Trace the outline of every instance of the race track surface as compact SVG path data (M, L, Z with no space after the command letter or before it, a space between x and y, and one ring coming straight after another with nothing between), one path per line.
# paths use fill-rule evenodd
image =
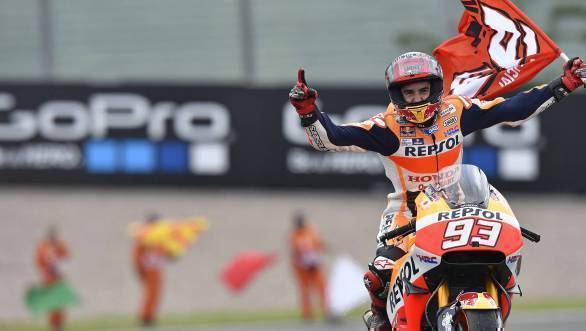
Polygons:
M523 312L512 316L505 330L510 331L583 331L586 324L586 311L556 311L552 312L535 312L529 313ZM341 323L329 324L319 322L311 323L298 322L254 324L244 325L236 325L217 327L204 327L180 326L166 327L162 326L150 329L150 331L260 331L361 331L366 330L362 321L345 321ZM138 331L139 329L107 329L97 331Z
M27 287L39 279L33 260L35 244L50 224L57 225L71 247L72 259L65 267L66 275L82 297L82 305L70 311L73 318L91 317L98 315L132 315L137 311L140 298L140 288L131 265L130 251L132 242L127 233L128 224L142 219L147 212L155 211L169 217L205 216L212 226L184 257L167 265L161 314L187 314L195 312L277 310L297 307L297 291L290 269L287 242L293 212L302 208L319 231L328 247L326 258L328 264L339 255L347 254L364 267L373 257L380 214L386 203L385 192L281 191L223 191L219 190L43 188L1 187L0 192L0 208L3 218L0 234L0 282L3 286L0 302L0 320L25 319L30 317L23 304L23 294ZM586 197L510 195L505 194L524 226L544 236L538 245L528 243L524 249L523 268L520 281L524 296L517 301L550 298L586 298L584 251ZM251 249L277 254L279 261L259 275L246 290L237 295L230 293L219 280L219 274L223 267L237 252Z

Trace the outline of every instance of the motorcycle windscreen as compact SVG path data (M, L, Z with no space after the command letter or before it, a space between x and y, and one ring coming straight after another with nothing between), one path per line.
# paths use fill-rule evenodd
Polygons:
M459 173L457 177L459 179L452 184L441 189L441 193L446 202L452 209L472 206L476 207L487 208L490 195L490 187L486 176L481 169L473 165L462 165L458 167Z

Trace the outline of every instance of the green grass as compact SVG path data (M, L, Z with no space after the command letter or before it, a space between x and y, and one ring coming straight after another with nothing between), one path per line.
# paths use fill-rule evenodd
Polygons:
M236 323L240 324L246 323L295 320L300 315L294 310L279 310L277 311L227 312L220 312L200 313L177 315L164 315L158 320L158 324L166 326L183 325L218 325ZM79 319L74 319L67 323L68 330L83 331L95 331L107 329L132 329L138 325L135 317L123 316L102 316L102 317ZM44 319L39 318L38 321L0 321L0 331L38 331L47 330Z
M298 319L299 313L295 310L273 310L275 311L227 312L217 312L162 316L159 320L159 324L164 326L197 325L218 325L234 323L235 324L277 321L292 321ZM83 331L93 331L119 329L134 329L137 325L135 317L125 316L103 316L94 318L74 319L68 324L68 330ZM513 304L514 312L531 311L553 309L586 309L586 298L578 299L522 300L515 300ZM40 318L35 321L0 321L0 331L46 331L45 318ZM366 306L354 310L346 316L350 319L359 319L366 310Z
M586 298L574 298L570 299L528 300L521 299L517 300L513 299L513 310L520 311L549 310L552 309L558 309L562 310L566 309L586 309Z

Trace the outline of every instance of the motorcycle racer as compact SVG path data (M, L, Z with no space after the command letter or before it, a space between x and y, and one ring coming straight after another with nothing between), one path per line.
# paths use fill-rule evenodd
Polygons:
M462 163L464 136L500 123L517 126L542 112L584 84L581 79L586 77L586 66L580 58L574 58L565 63L562 75L548 84L536 87L506 99L500 97L487 102L456 95L443 96L443 77L441 67L432 56L417 52L408 52L397 57L386 69L385 78L391 101L386 112L377 114L363 122L335 125L326 113L320 112L316 105L317 92L306 84L303 68L299 70L298 81L289 94L290 103L295 107L312 147L320 151L351 152L375 151L383 164L386 174L395 190L387 196L388 203L382 214L378 235L376 256L364 276L364 282L372 301L367 323L370 330L391 330L385 309L388 283L395 261L406 253L405 241L401 240L385 245L380 239L385 233L408 223L416 214L414 200L418 193L431 183L440 188L454 181L452 169Z

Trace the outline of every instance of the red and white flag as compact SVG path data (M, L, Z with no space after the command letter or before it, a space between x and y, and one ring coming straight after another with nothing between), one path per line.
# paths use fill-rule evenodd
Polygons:
M559 56L561 52L558 46L509 0L461 0L465 10L458 27L459 34L438 46L433 53L441 65L444 73L444 90L446 94L456 94L484 100L494 98L514 89L527 82Z

